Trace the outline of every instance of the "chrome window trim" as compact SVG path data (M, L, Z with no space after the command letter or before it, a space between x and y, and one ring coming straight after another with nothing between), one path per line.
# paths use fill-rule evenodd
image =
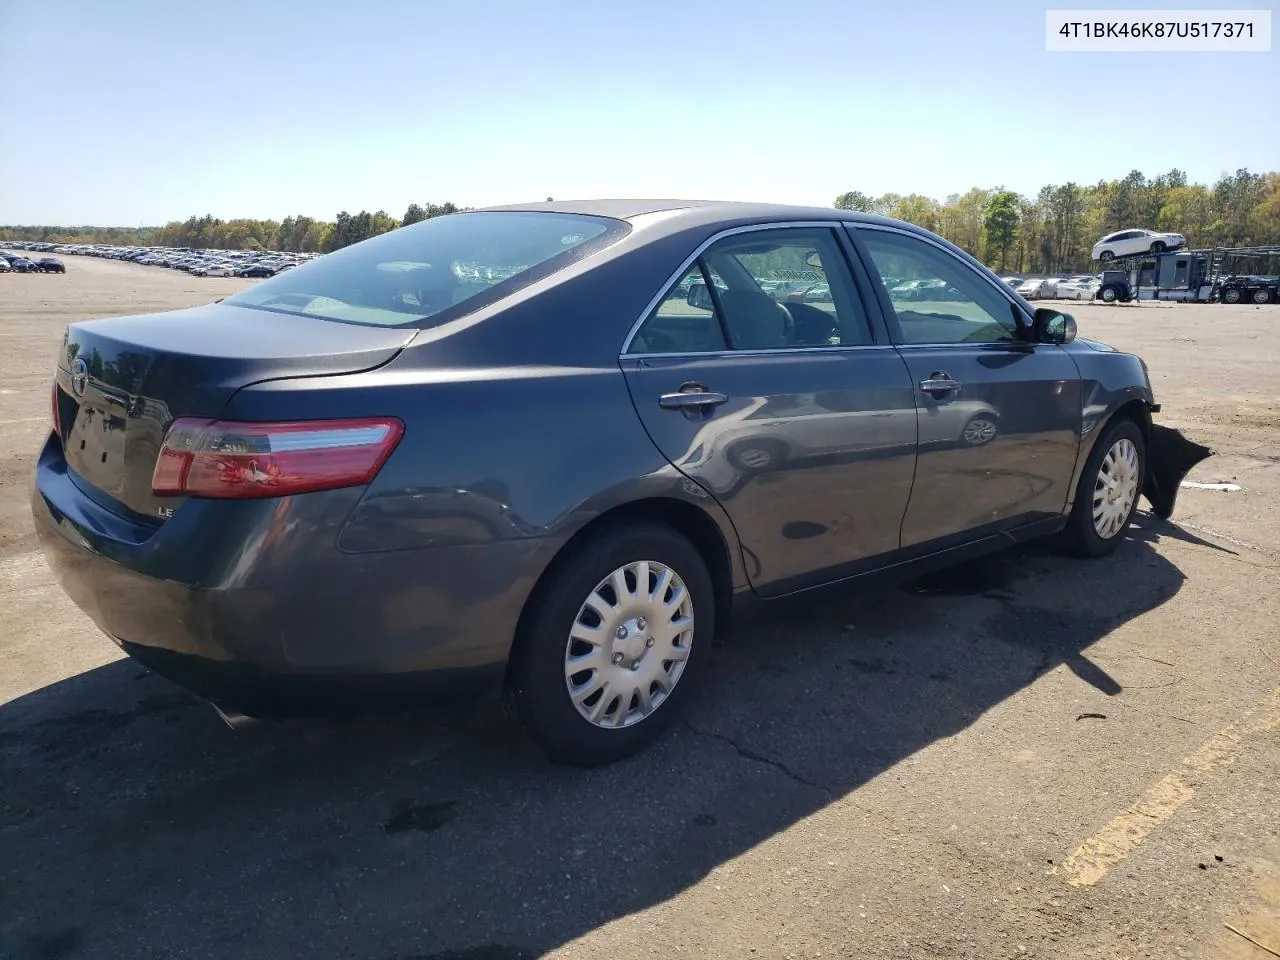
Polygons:
M726 355L733 356L805 352L812 351L825 352L845 346L780 348L766 350L629 354L628 349L640 328L673 287L677 285L692 265L709 247L723 238L747 233L778 229L801 229L820 228L832 232L834 242L840 243L834 232L843 224L839 219L810 221L787 221L751 224L725 229L714 234L695 248L694 252L685 259L680 266L661 286L658 293L651 299L630 329L620 350L619 359L647 357L697 356ZM848 348L863 346L850 344ZM870 317L867 322L870 329Z
M814 353L826 355L851 351L879 351L896 349L893 345L885 344L834 344L824 347L806 346L743 350L685 351L661 353L620 354L619 361L647 359L724 358L804 354Z
M940 251L956 260L995 290L1030 321L1031 317L1027 316L1025 308L1015 299L1011 297L1008 285L995 281L956 256L954 252L930 237L888 225L861 223L854 221L846 221L842 225L855 232L874 230L897 234L919 240L936 248ZM898 344L902 346L928 346L925 344ZM883 280L876 267L876 278L883 284ZM938 344L935 346L957 346L953 344ZM1002 343L1006 341L996 341L992 343ZM1021 343L1017 340L1008 342ZM870 265L875 268L874 262Z

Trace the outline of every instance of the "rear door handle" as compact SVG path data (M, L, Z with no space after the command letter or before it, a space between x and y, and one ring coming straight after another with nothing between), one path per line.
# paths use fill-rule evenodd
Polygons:
M659 406L665 409L703 409L726 403L729 397L723 393L708 391L699 384L684 384L679 391L662 394L659 398Z

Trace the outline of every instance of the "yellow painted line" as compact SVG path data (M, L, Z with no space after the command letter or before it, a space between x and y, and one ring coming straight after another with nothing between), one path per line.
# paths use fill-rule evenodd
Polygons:
M1237 760L1244 740L1280 726L1280 687L1242 719L1218 732L1182 761L1178 769L1161 779L1118 816L1087 840L1067 860L1047 871L1051 875L1063 876L1072 886L1090 886L1097 883L1116 865L1123 861L1161 824L1168 820L1193 797L1197 789L1213 771L1228 766Z

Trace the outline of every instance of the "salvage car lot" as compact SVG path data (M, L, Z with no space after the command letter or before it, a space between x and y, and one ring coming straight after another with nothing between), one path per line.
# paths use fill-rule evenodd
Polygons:
M7 956L466 956L601 955L942 957L1255 956L1226 923L1280 946L1280 835L1274 817L1280 731L1279 554L1280 401L1266 367L1274 310L1213 305L1072 306L1082 332L1144 355L1168 423L1221 451L1190 478L1238 482L1240 493L1183 490L1174 526L1145 516L1115 557L1088 565L1029 550L889 590L828 595L742 629L719 651L703 697L672 737L637 759L590 773L553 768L492 709L454 718L404 717L257 726L232 734L203 706L119 656L54 586L36 548L25 503L28 478L47 424L49 369L67 320L201 303L249 284L86 258L54 286L0 276L0 490L0 766L6 773L0 809L0 953Z

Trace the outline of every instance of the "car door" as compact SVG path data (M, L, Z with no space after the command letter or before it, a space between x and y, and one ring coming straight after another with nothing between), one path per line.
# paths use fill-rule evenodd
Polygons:
M1118 236L1114 248L1117 256L1128 256L1146 251L1145 234L1141 231L1134 230L1125 232Z
M915 479L902 527L901 544L906 549L970 539L1063 514L1080 441L1082 398L1080 375L1070 355L1058 345L1029 342L1030 317L994 280L942 244L923 235L893 228L858 224L851 229L872 276L905 275L943 281L944 299L922 302L895 300L884 284L875 284L893 338L907 365L915 390L920 442Z
M916 428L914 391L905 363L889 342L885 328L873 328L862 298L870 281L859 265L861 292L838 224L764 225L729 231L703 245L662 291L626 343L620 361L636 409L651 438L676 469L724 507L737 530L752 588L766 597L858 572L877 556L895 551L914 473Z

